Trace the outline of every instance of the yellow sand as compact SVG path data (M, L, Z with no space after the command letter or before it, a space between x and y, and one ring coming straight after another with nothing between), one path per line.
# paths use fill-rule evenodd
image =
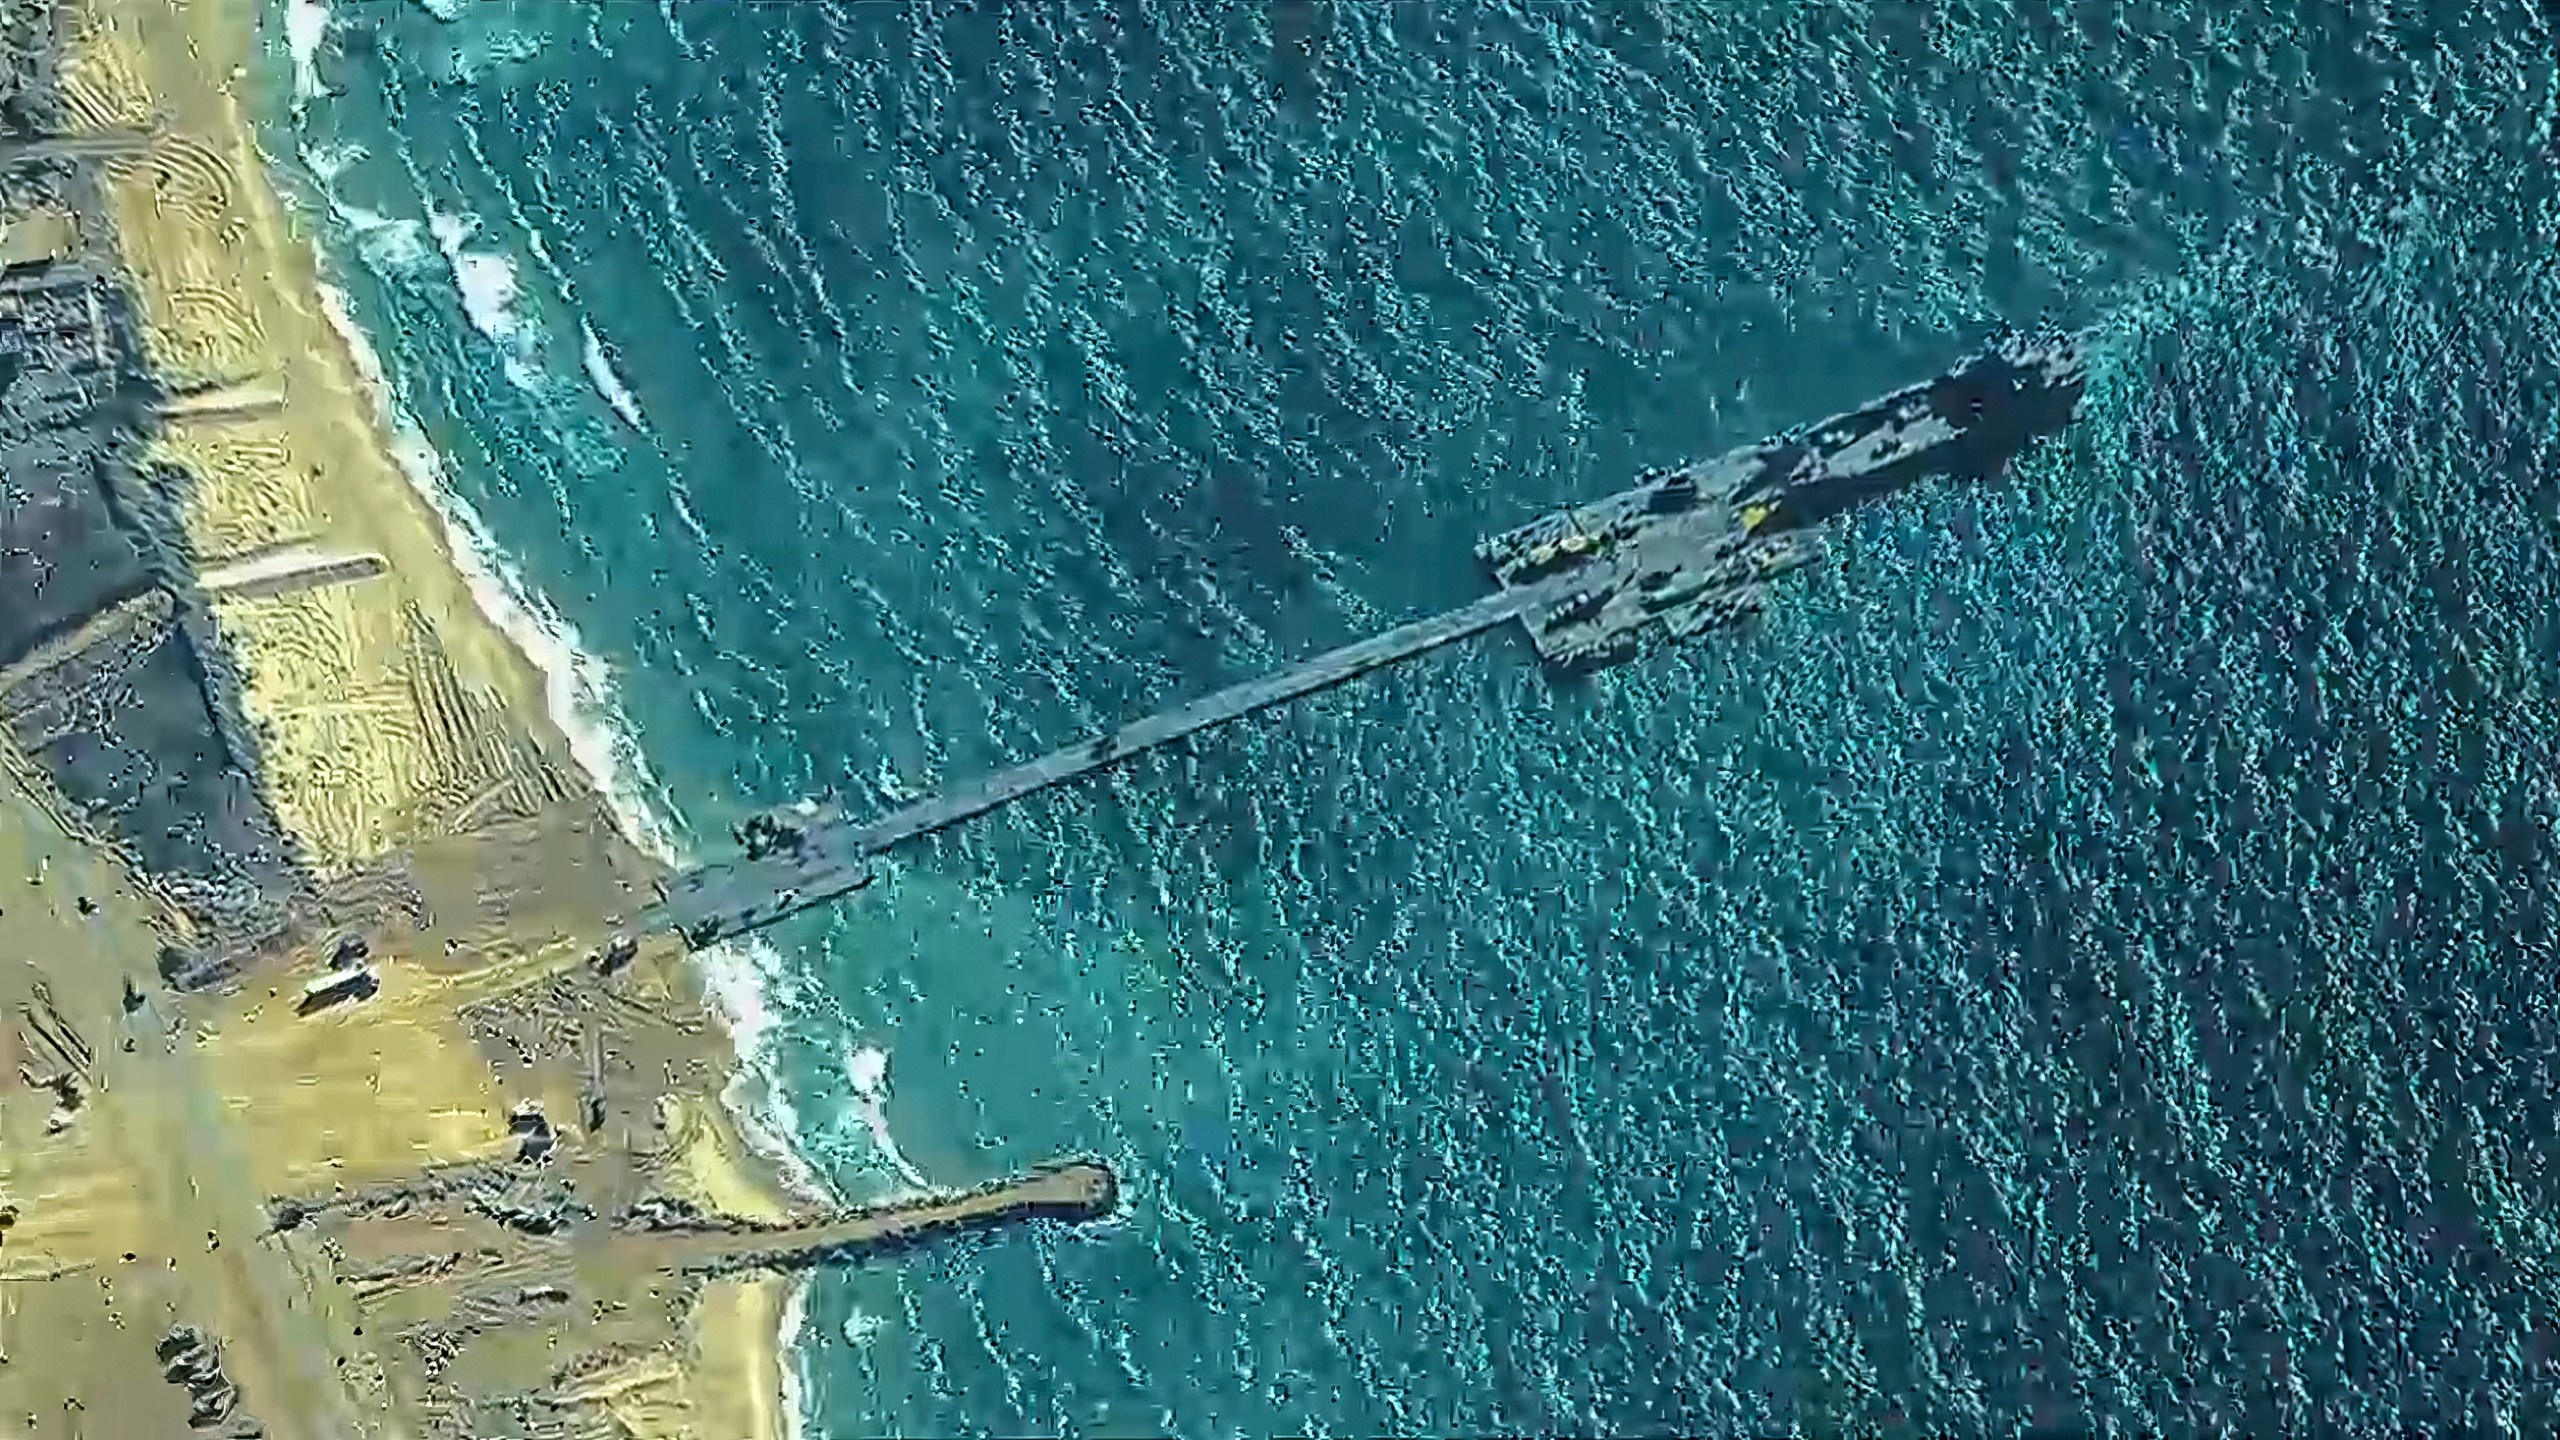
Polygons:
M280 386L288 402L275 417L171 424L161 450L198 477L186 518L203 564L264 544L301 538L385 554L400 572L394 581L228 605L220 615L245 680L276 805L324 861L346 865L439 829L437 799L493 783L523 757L483 754L468 724L499 705L555 764L566 748L541 715L541 676L476 611L430 511L397 470L351 356L320 308L313 260L260 171L239 106L233 69L246 63L253 19L244 4L165 0L97 0L81 9L81 28L62 83L70 108L89 124L142 124L157 110L172 132L145 158L115 163L111 198L119 245L134 279L151 362L173 384L265 382ZM459 684L465 715L440 714L432 699Z
M333 1365L328 1357L358 1349L345 1317L328 1296L305 1291L279 1253L259 1243L263 1196L248 1182L249 1134L217 1120L211 1084L191 1048L121 1024L119 992L128 978L148 983L159 906L115 865L75 844L42 800L44 782L25 759L0 741L0 879L6 879L6 947L0 950L0 1001L11 1013L43 999L98 1055L94 1092L73 1126L46 1134L50 1096L22 1089L0 1090L0 1196L19 1216L0 1242L0 1385L8 1391L0 1433L99 1438L185 1433L181 1392L158 1381L150 1346L173 1319L186 1318L224 1335L226 1372L253 1397L277 1440L378 1436L379 1393L369 1364Z
M282 394L268 411L172 420L158 448L195 478L184 519L202 563L288 540L384 555L390 574L350 585L222 605L218 618L236 661L275 811L324 871L358 871L384 854L513 815L541 825L575 773L565 740L544 713L542 676L475 608L432 512L401 475L351 354L320 308L314 254L260 171L243 110L254 19L247 0L82 0L62 89L78 128L160 123L165 135L146 157L112 163L108 202L155 368L175 385L225 384ZM286 1012L293 997L253 988L242 1011L215 1025L201 1062L192 1113L217 1114L242 1196L378 1179L499 1151L506 1097L457 1020L459 1006L576 963L568 940L510 933L472 939L487 968L467 983L387 965L381 1003L296 1024ZM638 1434L756 1440L783 1433L776 1326L783 1282L711 1286L686 1337L687 1362L625 1377L625 1400L610 1407ZM750 1213L780 1213L777 1189L707 1094L676 1095L682 1171L707 1200ZM37 216L0 233L0 249L61 247L55 222Z
M63 259L75 253L78 247L78 227L73 217L60 210L45 210L0 220L0 265L14 265Z

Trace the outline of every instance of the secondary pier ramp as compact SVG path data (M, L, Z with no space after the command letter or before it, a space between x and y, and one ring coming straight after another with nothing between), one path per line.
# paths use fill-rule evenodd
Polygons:
M1519 620L1549 667L1568 674L1626 661L1654 642L1674 641L1743 622L1761 609L1767 580L1820 558L1817 526L1834 515L1937 473L1999 474L2023 445L2070 423L2086 380L2078 337L2011 337L1943 375L1783 436L1680 469L1655 472L1630 491L1551 514L1478 545L1496 593L1075 743L950 793L863 823L826 810L764 814L740 827L741 855L672 876L639 920L645 930L672 930L698 949L860 890L874 878L873 858L897 846L1186 738Z
M732 1224L663 1228L629 1234L616 1242L641 1251L650 1267L676 1273L713 1276L752 1271L786 1272L824 1264L857 1262L953 1236L1040 1220L1086 1223L1109 1218L1119 1206L1119 1182L1113 1170L1098 1160L1060 1161L1009 1179L965 1191L911 1197L813 1221L783 1225Z

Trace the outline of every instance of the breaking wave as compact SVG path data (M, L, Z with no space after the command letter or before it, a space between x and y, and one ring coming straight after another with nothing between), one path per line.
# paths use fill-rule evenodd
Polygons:
M591 383L597 392L618 415L636 430L647 430L647 425L636 399L619 373L614 367L601 339L588 322L581 320L583 363Z
M617 710L611 669L583 645L575 628L545 601L501 548L475 510L446 483L444 462L404 404L340 289L323 279L320 286L323 311L349 351L388 434L398 469L440 522L448 551L480 612L528 658L544 681L547 716L568 741L573 760L602 798L622 832L659 863L676 866L687 858L678 827L655 797L664 793ZM710 948L698 955L707 991L720 1007L733 1038L739 1064L723 1094L749 1144L776 1166L787 1189L824 1204L835 1199L823 1180L788 1141L801 1126L777 1067L771 994L784 963L771 946L759 940ZM512 282L483 269L475 323L494 339L513 334Z

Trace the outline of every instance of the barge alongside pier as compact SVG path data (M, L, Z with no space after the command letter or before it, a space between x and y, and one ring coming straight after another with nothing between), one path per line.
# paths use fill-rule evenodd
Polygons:
M641 932L674 932L695 948L734 938L863 888L875 877L874 860L891 849L1205 731L1519 621L1549 669L1569 675L1630 661L1651 644L1675 642L1746 622L1763 607L1768 581L1820 558L1819 525L1934 474L1998 475L2028 442L2066 427L2085 387L2085 359L2077 337L2011 337L1942 375L1790 434L1679 469L1657 472L1626 492L1542 517L1480 543L1476 552L1497 588L1493 594L1073 744L960 789L863 824L826 810L773 812L742 826L740 855L671 877L636 922ZM609 969L637 943L628 935L607 949L599 963Z

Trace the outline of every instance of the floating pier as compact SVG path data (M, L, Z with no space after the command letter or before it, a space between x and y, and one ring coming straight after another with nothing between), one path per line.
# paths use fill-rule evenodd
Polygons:
M1629 491L1545 516L1481 543L1476 550L1497 589L1491 595L1078 742L953 792L863 823L829 810L775 811L740 826L741 855L672 876L638 921L644 930L675 932L696 949L755 930L868 885L883 852L1196 734L1518 621L1541 658L1557 673L1578 673L1630 660L1647 648L1738 624L1760 612L1768 580L1820 558L1818 527L1833 516L1937 473L1997 475L2024 445L2071 422L2085 383L2085 360L2077 337L2011 337L1945 374L1784 436L1679 469L1655 472ZM606 954L629 953L627 937Z

